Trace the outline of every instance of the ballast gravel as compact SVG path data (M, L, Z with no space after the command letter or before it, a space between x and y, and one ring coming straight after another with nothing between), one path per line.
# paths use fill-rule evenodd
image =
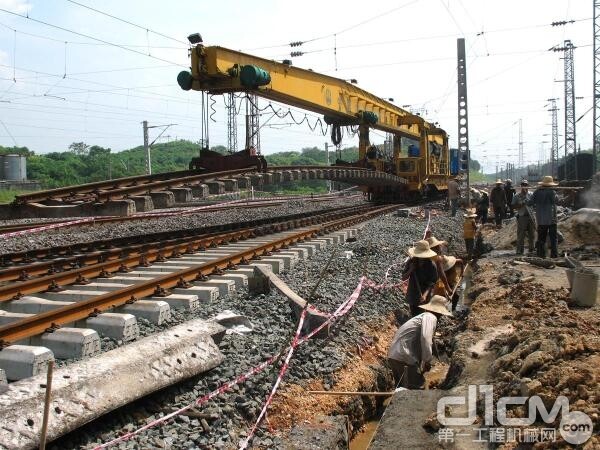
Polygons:
M365 203L361 198L352 197L335 199L330 201L311 202L306 200L291 200L279 206L248 208L232 208L222 211L204 212L200 211L185 215L146 219L132 220L121 222L91 224L50 230L28 234L23 236L4 238L0 239L0 254L13 252L26 251L54 246L60 246L91 241L154 233L158 231L170 231L239 222L257 219L278 217L305 212L320 211L338 207L358 205Z
M290 340L296 324L286 300L275 292L264 295L239 294L231 298L222 298L209 304L203 304L196 314L173 313L172 323L199 317L209 318L226 308L247 316L254 326L254 331L248 335L227 334L219 346L226 360L212 371L161 391L111 413L49 445L50 449L90 448L145 425L189 403L248 370L284 348ZM322 311L333 311L356 287L362 274L380 284L388 267L405 259L407 248L416 240L422 239L426 220L419 218L402 218L389 214L364 223L357 240L335 247L331 246L308 259L301 261L281 278L300 295L307 297L330 258L335 253L312 302ZM256 419L279 371L279 365L275 365L196 409L209 416L204 423L195 415L180 415L114 446L120 449L140 448L205 449L236 448ZM316 377L332 385L336 373L353 355L353 350L362 338L361 331L365 323L374 323L405 307L402 292L395 289L381 291L365 288L351 312L334 327L331 337L327 340L313 339L297 349L283 383L303 384ZM454 254L463 252L462 219L449 217L444 213L432 218L431 227L436 237L449 241L449 252ZM251 445L266 448L278 448L282 445L278 437L268 431L268 425L262 423ZM140 334L147 335L162 328L142 321ZM390 270L390 282L399 281L401 264Z

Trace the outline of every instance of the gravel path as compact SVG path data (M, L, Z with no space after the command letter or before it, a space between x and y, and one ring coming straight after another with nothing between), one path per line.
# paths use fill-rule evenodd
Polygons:
M91 448L95 444L108 441L125 431L133 430L184 405L261 362L281 349L288 343L295 325L290 309L279 294L257 295L241 294L231 299L221 299L203 307L199 313L184 318L210 317L224 309L229 309L247 316L255 327L254 332L245 336L227 334L219 346L226 357L224 363L210 372L124 407L50 445L50 449ZM210 421L211 431L205 434L198 419L180 416L159 427L152 428L114 448L193 448L212 449L236 447L256 418L276 376L278 368L271 368L225 394L204 405L202 412L218 415L218 419ZM313 304L325 311L331 311L353 291L366 268L368 276L377 282L381 282L386 269L392 264L404 258L406 249L414 241L422 238L425 223L423 219L409 219L390 215L372 220L365 224L357 241L345 244L339 248L327 274L317 292ZM403 306L403 294L395 289L381 292L365 289L351 313L334 330L333 336L327 340L313 340L297 350L284 383L306 383L309 379L320 378L332 384L337 370L353 357L351 350L360 339L363 326L367 322L375 323ZM308 294L333 251L331 247L312 258L298 263L294 269L281 277L301 295ZM437 216L432 219L432 227L437 238L451 240L450 253L454 252L453 246L462 251L462 219ZM252 444L270 448L279 448L279 439L260 428ZM145 323L142 327L143 335L155 331L156 327ZM392 281L398 279L399 269L392 272ZM184 320L183 314L175 314L175 321ZM344 251L353 251L351 258L345 258Z
M210 212L203 212L182 216L177 216L102 224L78 226L30 234L25 236L2 239L0 243L0 253L15 252L103 239L107 239L163 231L175 230L214 225L295 214L303 212L320 211L327 209L365 203L361 198L342 199L325 202L314 202L299 200L291 200L279 206L263 208L233 208L229 210Z

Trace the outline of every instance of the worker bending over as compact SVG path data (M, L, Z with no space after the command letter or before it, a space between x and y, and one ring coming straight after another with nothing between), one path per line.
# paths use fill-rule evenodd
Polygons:
M426 310L404 323L397 331L393 339L388 352L388 363L394 375L396 386L401 386L410 389L422 389L425 382L423 374L431 368L433 339L439 316L444 315L451 316L446 307L446 298L435 294L428 303L420 306L420 310Z
M432 259L437 254L429 248L429 244L426 240L422 240L415 243L414 247L408 249L408 253L410 257L405 266L402 276L402 280L408 280L408 284L406 296L406 300L410 308L411 315L415 316L420 313L419 304L426 303L429 298L432 288L438 278L438 273Z

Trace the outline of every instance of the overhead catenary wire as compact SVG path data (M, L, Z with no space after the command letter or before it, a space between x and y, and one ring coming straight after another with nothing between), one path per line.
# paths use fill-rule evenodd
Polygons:
M147 32L155 34L164 38L169 39L176 42L184 44L187 46L190 44L187 42L173 37L151 29L147 27L137 24L127 20L89 6L78 2L73 0L67 0L68 2L79 6L97 13L108 17L121 22L146 31Z
M188 65L181 64L158 57L130 48L99 38L54 24L27 16L2 8L0 8L0 12L4 12L4 13L19 17L26 20L30 20L43 25L76 35L112 46L130 52L164 62L186 68L187 70Z

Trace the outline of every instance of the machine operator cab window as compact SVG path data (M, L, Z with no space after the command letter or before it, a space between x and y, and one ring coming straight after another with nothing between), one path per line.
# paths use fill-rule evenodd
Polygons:
M412 159L401 159L399 162L399 172L402 173L414 173L416 169L416 160Z

